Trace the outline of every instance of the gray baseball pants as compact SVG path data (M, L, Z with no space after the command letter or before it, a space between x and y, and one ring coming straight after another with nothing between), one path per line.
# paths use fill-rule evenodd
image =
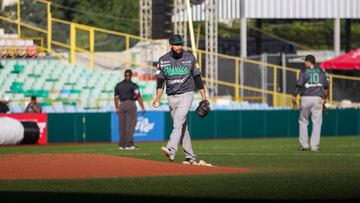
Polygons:
M187 117L189 111L191 107L194 95L193 91L187 92L182 94L170 95L168 96L168 100L170 111L171 116L173 123L173 129L168 142L167 147L172 155L175 155L178 148L178 144L180 143L185 153L185 158L196 159L196 156L193 151L191 141L190 135L188 130Z
M119 146L126 147L134 146L134 134L137 121L137 109L136 105L134 101L127 100L125 101L120 102L118 116L119 114L119 133L120 137L119 142Z
M318 150L320 142L320 137L322 121L322 109L321 98L317 96L302 96L301 99L301 106L299 120L299 141L300 145L304 148L309 148L308 139L308 125L309 121L308 119L311 112L312 128L312 132L311 136L310 145L311 150Z

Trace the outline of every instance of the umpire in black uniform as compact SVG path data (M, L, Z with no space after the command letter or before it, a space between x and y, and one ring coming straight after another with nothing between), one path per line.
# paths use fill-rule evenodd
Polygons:
M144 114L145 110L142 98L137 84L136 84L131 81L132 76L132 72L130 69L126 69L124 75L124 80L120 82L115 86L114 93L114 99L116 111L119 116L119 150L133 150L137 148L134 143L134 138L133 138L137 121L137 111L136 102L137 100L142 109L142 114Z

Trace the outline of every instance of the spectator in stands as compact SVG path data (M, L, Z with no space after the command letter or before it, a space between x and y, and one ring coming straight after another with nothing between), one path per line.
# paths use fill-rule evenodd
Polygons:
M25 111L23 112L28 113L40 113L42 112L42 108L40 104L37 101L37 100L36 96L31 96L31 100L30 102L25 109Z
M135 102L138 102L142 109L142 114L144 114L145 110L142 98L139 90L138 85L131 81L132 76L132 72L130 69L126 69L124 75L124 80L120 82L115 86L114 93L114 100L116 111L119 117L119 137L120 135L119 144L119 150L133 150L137 148L134 143L134 135L137 122L137 107Z
M5 96L3 100L0 101L0 113L9 113L10 111L9 107L8 106L9 101L10 103L10 98L7 96Z

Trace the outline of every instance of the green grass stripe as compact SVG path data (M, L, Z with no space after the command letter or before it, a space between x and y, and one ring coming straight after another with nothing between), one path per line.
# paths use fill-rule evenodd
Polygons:
M251 168L255 170L247 173L222 175L201 175L162 177L132 177L97 179L67 180L32 180L0 181L0 191L12 192L51 192L62 193L71 192L80 193L147 196L217 198L228 199L260 199L273 200L277 199L292 200L321 199L360 199L360 136L352 137L321 137L320 152L316 153L298 151L297 138L251 139L213 140L194 141L193 146L198 158L219 166L226 166ZM166 161L159 149L165 142L153 143L138 143L140 149L135 151L121 151L117 150L116 144L106 144L27 146L4 147L0 148L0 154L25 153L94 153ZM175 162L181 162L185 156L180 149Z

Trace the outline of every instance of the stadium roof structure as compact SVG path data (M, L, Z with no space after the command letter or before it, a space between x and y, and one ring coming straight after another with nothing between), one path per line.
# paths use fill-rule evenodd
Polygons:
M320 64L320 67L324 69L328 69L347 70L360 70L360 48L357 49L352 51L336 57L332 59L325 61L324 62Z
M340 19L360 19L360 0L217 0L216 20L228 20L241 19L241 27L244 29L240 29L241 51L241 56L247 56L246 45L247 41L246 24L247 24L246 19L334 19L334 51L335 55L340 55ZM197 1L201 3L191 5L191 9L192 17L192 21L206 21L206 1ZM182 11L173 15L172 22L187 21L187 15Z
M337 18L356 19L360 18L360 0L217 0L217 20L228 20L244 18L253 19L332 19ZM205 21L205 3L192 5L192 21ZM174 16L173 21L182 20L187 16L179 12L179 14Z

